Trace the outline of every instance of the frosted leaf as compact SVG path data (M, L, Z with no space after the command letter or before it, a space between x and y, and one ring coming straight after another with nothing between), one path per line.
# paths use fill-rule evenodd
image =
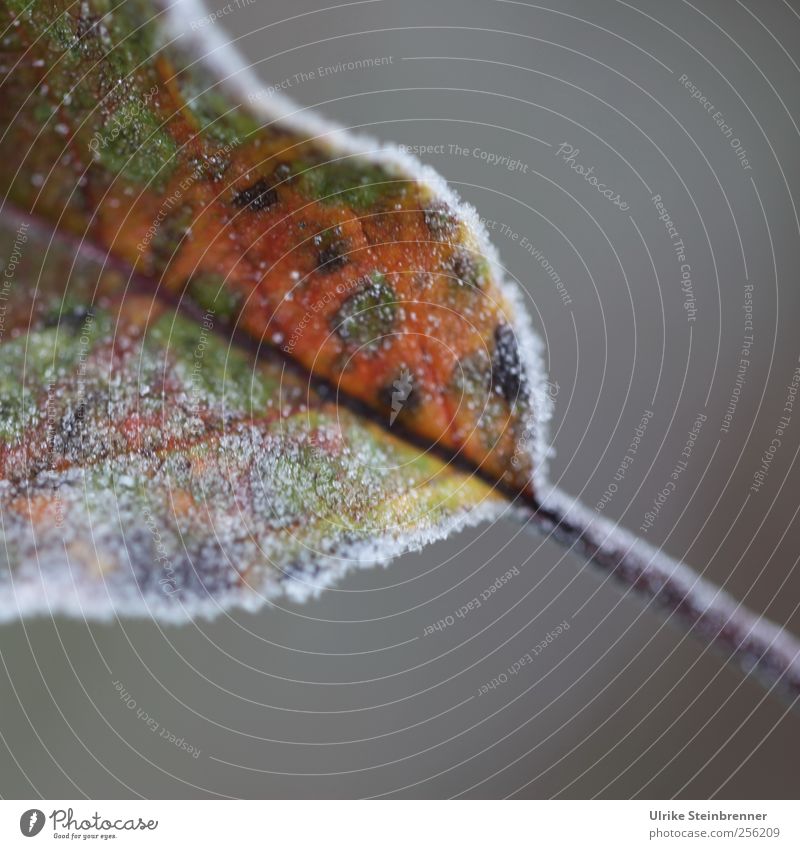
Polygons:
M223 38L220 27L190 27L204 13L191 0L161 6L154 0L118 4L111 12L98 0L82 3L80 14L104 20L104 44L76 18L69 0L34 1L15 17L14 48L48 69L46 90L41 89L41 73L22 62L0 97L0 184L14 202L98 248L172 297L213 313L219 327L236 327L258 344L270 344L398 429L458 456L514 492L532 498L545 476L545 425L549 409L538 345L517 289L510 285L474 209L462 203L437 174L397 149L347 132L264 89ZM413 388L400 411L394 410L395 384L406 376ZM54 112L69 137L68 167L64 159L64 138L51 127ZM79 75L81 96L63 104ZM18 175L46 175L38 187Z
M151 0L116 5L35 1L5 8L12 49L29 58L0 87L0 185L8 202L35 212L39 225L9 219L4 224L9 256L20 254L4 304L0 344L5 368L0 379L0 508L3 520L2 587L5 614L62 609L97 617L114 611L180 617L233 605L254 606L282 592L301 597L334 579L352 563L375 563L450 532L455 526L496 516L508 504L496 490L532 501L545 476L545 425L549 411L537 339L476 214L434 172L397 150L348 133L277 98L250 97L260 88L213 27L185 30L196 9L185 1L151 16ZM38 226L57 226L60 234L33 243ZM23 225L28 245L16 245Z
M486 484L393 437L375 424L325 400L300 376L275 359L257 358L208 329L206 320L180 314L150 296L123 294L122 281L81 256L63 292L68 247L56 241L38 275L38 289L28 276L39 250L27 252L27 264L20 263L4 319L0 351L4 367L0 381L0 620L19 615L67 613L88 618L144 614L174 621L236 607L255 609L280 595L300 600L316 593L354 566L377 564L446 535L461 526L497 516L504 504ZM5 220L3 246L13 245L20 222ZM40 248L35 231L27 230L26 246ZM103 296L91 302L96 283Z

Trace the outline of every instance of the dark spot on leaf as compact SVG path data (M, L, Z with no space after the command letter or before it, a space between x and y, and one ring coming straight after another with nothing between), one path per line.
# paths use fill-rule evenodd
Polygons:
M482 262L475 258L472 252L464 249L459 249L452 258L451 263L452 274L460 285L472 288L481 288L483 281L484 268Z
M394 290L382 274L376 272L359 280L359 288L344 301L332 319L332 327L343 341L360 346L375 347L380 344L382 337L391 332L395 323L397 307Z
M440 201L433 203L423 211L424 220L427 227L432 236L437 240L446 240L452 238L457 233L458 227L457 219L447 204Z
M341 229L337 227L317 235L313 239L317 252L318 270L328 274L347 264L347 254L349 250L349 244L347 240L341 237Z
M290 179L292 175L292 169L290 165L286 163L281 163L276 166L271 175L271 181L273 185L284 182Z
M495 331L495 349L492 361L492 381L496 388L511 405L521 396L526 394L525 378L520 361L516 336L512 328L506 324L500 324Z
M261 211L270 208L278 202L278 193L265 178L261 178L250 186L236 193L233 199L233 204L239 208L243 208L247 207L253 211Z

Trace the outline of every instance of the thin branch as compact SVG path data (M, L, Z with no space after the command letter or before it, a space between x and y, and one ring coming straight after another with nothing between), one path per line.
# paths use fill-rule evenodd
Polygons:
M769 688L774 688L792 701L800 698L800 641L783 628L769 620L752 612L721 588L701 577L683 562L674 559L556 489L552 489L537 503L533 518L535 525L581 553L618 581L654 602L671 618L675 618L693 634L714 646Z

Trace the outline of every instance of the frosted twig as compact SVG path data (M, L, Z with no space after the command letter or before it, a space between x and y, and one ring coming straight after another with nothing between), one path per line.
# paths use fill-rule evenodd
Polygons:
M618 581L652 601L672 618L715 647L770 689L775 688L794 701L800 696L800 641L779 625L751 611L718 586L700 576L684 563L671 557L605 518L600 517L571 497L553 488L537 504L532 520L535 527L550 533L561 542L576 550Z

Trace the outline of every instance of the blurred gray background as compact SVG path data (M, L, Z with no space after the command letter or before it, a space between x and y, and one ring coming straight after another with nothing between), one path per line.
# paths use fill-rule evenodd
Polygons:
M686 469L646 537L799 634L798 407L758 494L747 491L772 439L800 352L799 236L800 3L795 0L632 0L552 0L541 4L479 0L378 0L337 5L319 0L232 0L230 11L212 25L230 33L266 85L291 80L283 92L345 125L410 146L444 144L446 153L425 156L492 225L502 260L521 286L545 343L555 397L551 478L592 506L603 497L646 410L653 412L637 454L604 512L635 531L674 468L698 413L708 416ZM399 797L797 797L800 717L713 653L553 543L503 523L475 529L377 570L356 572L317 601L173 629L146 621L104 625L45 620L0 627L0 794L15 797L346 797L384 795ZM729 430L721 428L739 369L747 282L753 285L753 352ZM478 691L565 620L572 625L515 678L480 696ZM684 242L696 314L686 310L679 261L653 201L659 194ZM425 628L459 609L514 566L520 571L479 609L426 637ZM621 211L571 169L557 150L564 143L630 206ZM186 743L184 748L155 736L121 700L112 682L120 681L142 709ZM319 74L319 67L384 57L372 67ZM486 162L476 150L520 160L515 171ZM688 79L714 106L709 112L683 83ZM558 274L571 302L565 304L551 274Z

